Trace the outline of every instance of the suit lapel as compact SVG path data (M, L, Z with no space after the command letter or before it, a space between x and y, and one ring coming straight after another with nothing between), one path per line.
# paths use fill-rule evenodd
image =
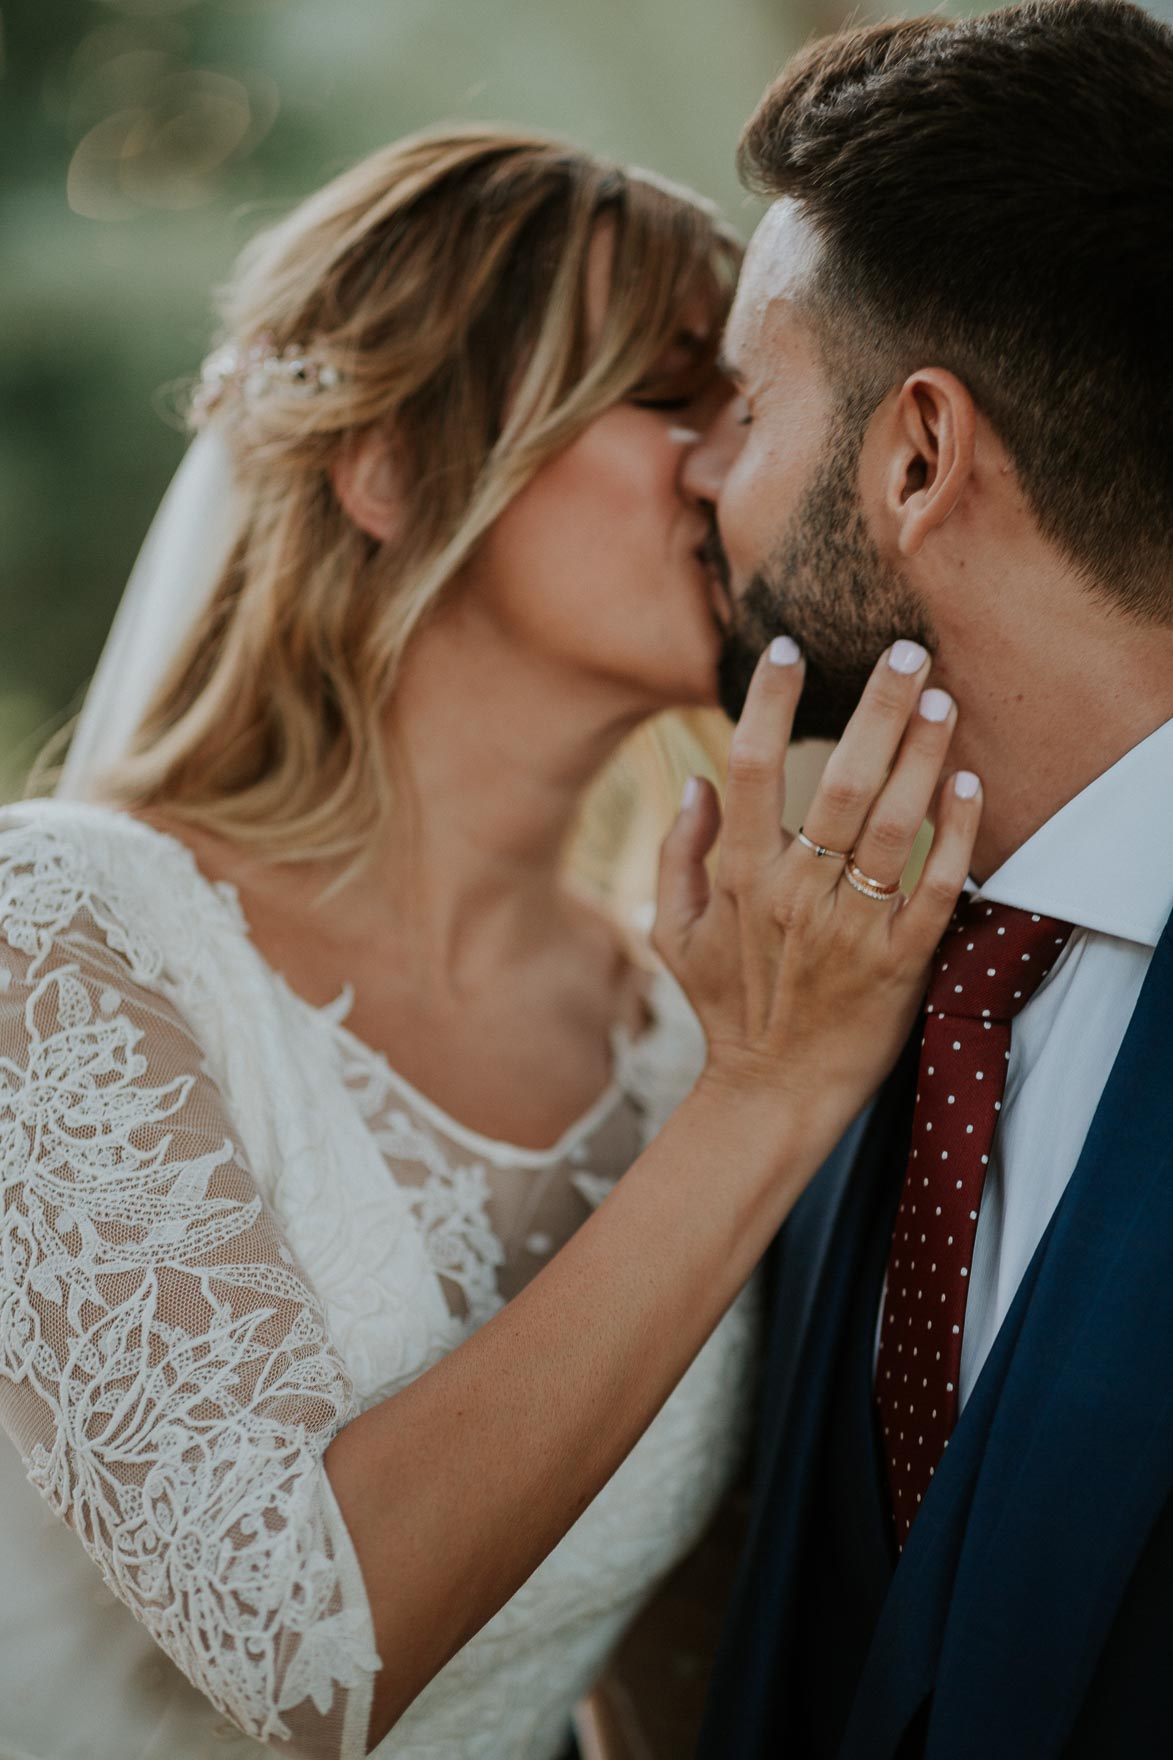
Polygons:
M775 1264L776 1294L771 1315L767 1357L768 1371L761 1419L760 1468L770 1484L794 1397L798 1368L806 1346L812 1314L824 1282L831 1246L840 1225L849 1181L874 1111L874 1102L854 1121L795 1208L774 1251L779 1262Z
M1163 1388L1164 1367L1173 1349L1173 1085L1168 1076L1169 1012L1173 997L1173 922L1166 926L1075 1171L959 1423L900 1562L854 1707L843 1760L879 1760L892 1754L902 1731L927 1692L934 1695L927 1751L932 1760L976 1760L979 1755L1056 1753L1068 1732L1130 1573L1173 1481L1173 1406Z
M777 1294L771 1318L758 1459L760 1479L774 1502L780 1457L798 1454L791 1426L796 1405L803 1404L817 1385L821 1404L823 1383L811 1353L821 1360L834 1342L828 1335L826 1307L838 1311L863 1245L859 1228L869 1212L868 1196L878 1181L903 1173L890 1164L893 1126L903 1108L911 1115L911 1087L915 1080L923 1022L919 1020L889 1078L873 1102L857 1116L794 1209L774 1249L780 1261L776 1268Z

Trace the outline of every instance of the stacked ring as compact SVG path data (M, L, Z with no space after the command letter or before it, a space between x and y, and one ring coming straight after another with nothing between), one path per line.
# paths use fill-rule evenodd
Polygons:
M851 860L846 870L846 880L856 891L873 900L884 901L894 897L900 890L899 882L889 885L866 874Z

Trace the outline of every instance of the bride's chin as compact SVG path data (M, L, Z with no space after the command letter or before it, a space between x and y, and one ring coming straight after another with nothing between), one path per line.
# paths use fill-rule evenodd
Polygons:
M656 679L648 678L639 693L645 698L644 713L648 716L679 710L701 709L719 706L719 685L715 662L698 666L696 671L665 677L663 673Z
M718 708L720 702L716 651L703 667L698 669L696 676L685 685L683 680L681 693L671 706L683 709L700 708Z
M718 672L715 660L707 667L696 707L719 707L720 696Z

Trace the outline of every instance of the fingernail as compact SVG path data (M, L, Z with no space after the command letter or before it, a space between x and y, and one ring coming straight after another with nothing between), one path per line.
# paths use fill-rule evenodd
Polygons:
M700 790L698 779L694 776L689 776L684 784L681 798L680 811L685 812L691 809L698 799Z
M901 639L894 644L889 655L889 665L900 674L914 674L921 668L928 656L925 648L919 643L909 640Z
M793 639L785 635L774 638L769 647L769 658L772 663L780 666L794 664L800 657L800 649Z
M943 722L949 715L952 705L952 697L941 689L931 688L922 692L919 702L919 713L930 722Z
M669 439L678 445L687 446L695 445L701 438L701 433L697 430L680 426L669 428Z
M965 770L957 772L954 779L954 789L957 796L962 799L973 799L978 792L980 785L979 777L974 773Z

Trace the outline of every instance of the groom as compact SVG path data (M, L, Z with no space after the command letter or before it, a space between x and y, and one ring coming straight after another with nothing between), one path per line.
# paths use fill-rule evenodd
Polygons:
M821 1172L779 1239L752 1523L709 1704L703 1760L1136 1760L1173 1754L1173 90L1173 31L1121 0L1037 0L974 20L922 17L817 41L781 74L744 132L742 173L774 200L750 247L725 346L737 393L687 464L688 491L717 514L735 612L721 671L726 707L736 715L754 657L779 630L798 638L807 658L799 737L837 737L880 649L896 637L919 637L961 710L950 765L980 774L986 802L969 896L937 954L924 1014L890 1079Z

